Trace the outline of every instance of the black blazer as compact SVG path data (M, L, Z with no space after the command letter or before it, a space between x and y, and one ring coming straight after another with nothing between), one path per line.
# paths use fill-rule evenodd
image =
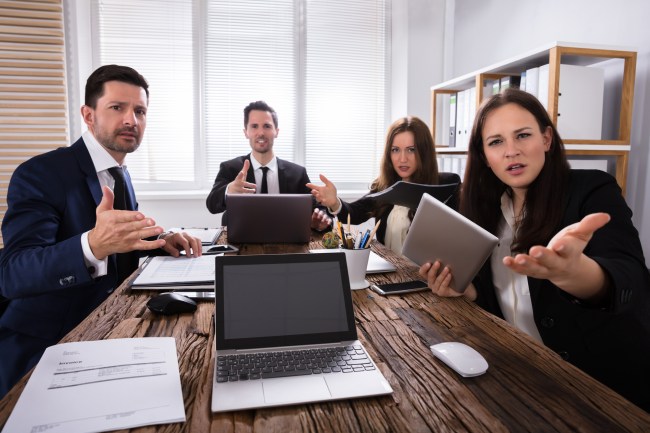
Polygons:
M237 176L242 169L246 159L250 160L251 156L248 154L221 163L219 172L216 178L211 191L206 200L206 205L209 211L214 214L226 211L226 207L225 193L228 184L235 180ZM310 182L305 168L297 164L277 158L279 187L280 193L287 194L311 194L311 190L305 185ZM247 173L247 181L251 183L255 183L254 170L249 169ZM222 225L227 225L226 213L222 217Z
M545 345L557 352L563 358L612 388L646 410L650 411L650 313L650 280L638 234L631 220L632 215L614 178L606 173L598 170L571 170L564 217L556 231L581 220L585 215L596 212L607 212L611 217L611 221L595 233L584 252L605 270L612 282L612 293L606 306L601 308L588 305L572 297L547 280L528 278L535 323ZM492 281L491 265L489 259L473 281L478 293L477 303L487 310L503 318Z
M373 217L381 222L376 234L378 240L382 243L384 243L387 226L387 219L394 206L392 205L382 205L373 198L368 197L366 195L353 202L346 202L341 199L342 208L338 215L339 220L343 223L347 222L348 215L350 215L350 222L353 224L360 224ZM439 172L439 185L454 184L460 185L461 180L458 174L446 172ZM460 186L454 195L447 201L447 205L453 209L458 210Z

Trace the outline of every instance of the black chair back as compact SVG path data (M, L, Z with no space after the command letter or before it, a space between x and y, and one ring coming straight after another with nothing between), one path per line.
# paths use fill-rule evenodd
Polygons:
M461 180L460 176L458 174L450 172L439 172L439 185L458 184L458 187L453 195L447 200L446 204L451 208L458 211L459 207Z

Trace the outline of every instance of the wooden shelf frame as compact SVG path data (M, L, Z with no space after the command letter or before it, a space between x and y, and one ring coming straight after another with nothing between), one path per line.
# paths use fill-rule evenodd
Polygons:
M634 92L637 55L636 50L562 42L556 42L515 58L510 59L437 85L431 88L431 131L435 141L437 124L437 113L439 109L439 96L454 94L471 87L476 87L476 104L477 110L483 100L484 83L488 80L494 80L505 76L518 75L531 67L537 67L549 63L548 113L553 123L557 126L558 114L558 103L560 76L560 66L562 62L586 66L607 60L620 59L624 62L621 87L618 136L613 139L563 139L565 145L571 145L567 149L567 155L615 157L615 176L625 195L632 125ZM467 151L444 146L436 146L437 154L463 154Z

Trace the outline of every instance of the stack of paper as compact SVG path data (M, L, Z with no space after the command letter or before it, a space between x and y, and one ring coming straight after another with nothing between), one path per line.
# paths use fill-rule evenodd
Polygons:
M157 256L149 258L143 265L143 268L134 281L131 288L135 290L170 290L170 288L178 288L190 290L213 290L215 277L215 255L205 255L197 258L188 258L184 256L176 258L169 256Z
M151 337L66 343L49 347L42 356L4 427L3 432L87 433L129 429L142 426L182 422L186 421L178 364L175 340L170 337Z

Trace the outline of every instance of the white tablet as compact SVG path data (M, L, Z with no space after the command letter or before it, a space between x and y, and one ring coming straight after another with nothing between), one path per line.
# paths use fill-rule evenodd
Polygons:
M423 194L403 246L402 254L419 265L438 260L445 266L449 266L452 272L451 288L459 292L464 291L490 255L498 242L498 238L454 210L427 194Z

